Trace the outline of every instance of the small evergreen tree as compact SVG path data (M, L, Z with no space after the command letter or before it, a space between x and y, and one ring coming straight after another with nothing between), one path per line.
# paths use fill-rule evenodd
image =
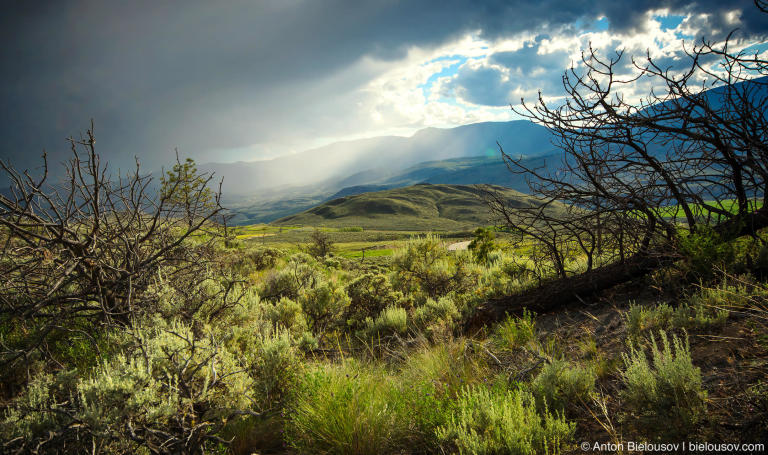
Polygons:
M489 253L496 248L494 232L489 228L478 227L474 232L474 238L468 247L473 252L475 257L478 262L487 263Z
M189 226L202 215L201 208L204 212L215 206L213 192L207 187L208 179L204 176L199 174L193 159L187 158L183 163L177 158L177 162L171 171L167 171L161 179L161 199L171 205L178 208L175 215L186 219Z

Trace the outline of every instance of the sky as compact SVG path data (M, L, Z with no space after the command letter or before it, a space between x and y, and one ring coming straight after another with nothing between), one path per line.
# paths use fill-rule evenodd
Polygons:
M504 1L409 0L345 1L338 0L218 1L75 1L37 2L4 0L0 17L0 157L21 169L38 167L43 149L55 164L70 156L66 138L83 132L94 120L98 152L117 168L129 168L138 156L143 168L152 170L173 163L175 150L202 163L260 160L302 151L337 141L384 135L410 135L424 127L450 127L483 121L503 121L519 118L509 109L523 98L534 101L539 91L555 101L563 94L561 79L564 70L572 66L579 70L581 52L591 44L601 55L610 56L620 49L626 54L621 71L632 72L630 57L649 55L664 66L685 65L684 49L704 38L717 43L736 28L731 48L763 52L768 38L768 14L759 13L751 0L656 1L576 0Z

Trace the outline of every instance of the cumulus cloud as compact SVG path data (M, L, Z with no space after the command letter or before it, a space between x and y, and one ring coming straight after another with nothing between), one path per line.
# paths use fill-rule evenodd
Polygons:
M541 45L542 41L550 38L546 34L523 42L522 46L515 50L504 50L489 54L486 58L464 65L450 81L445 81L442 87L443 92L447 97L452 94L469 103L492 106L505 106L518 103L521 98L531 99L536 97L538 92L552 93L561 87L561 76L563 71L570 63L570 53L561 50L545 51Z
M593 61L587 49L594 49L594 56L604 62L619 60L614 69L617 80L633 80L641 68L651 62L663 70L682 71L690 68L691 60L685 53L702 42L693 38L708 33L723 38L716 26L724 24L734 26L745 24L739 9L732 9L719 15L691 13L687 7L674 13L670 8L648 9L630 24L603 30L577 30L570 24L523 41L517 45L508 43L490 47L491 51L484 58L468 62L461 67L454 76L442 81L442 95L446 97L454 96L469 103L491 106L520 103L521 97L529 102L537 100L539 93L553 100L563 93L562 78L565 71L573 71L578 75L586 73L586 63ZM654 88L650 79L641 79L621 88L627 99L639 102ZM736 34L731 41L732 49L738 49L765 38L759 34ZM667 19L671 16L678 25L669 26ZM717 64L714 57L703 64Z

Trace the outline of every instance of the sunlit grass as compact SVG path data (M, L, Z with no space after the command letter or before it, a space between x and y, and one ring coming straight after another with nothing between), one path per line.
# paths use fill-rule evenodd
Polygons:
M349 258L376 257L391 256L394 250L390 248L384 248L382 249L370 249L363 251L343 252L338 255Z
M709 200L704 202L704 204L688 204L696 217L706 217L709 212L708 206L723 210L733 214L738 213L738 201L734 199L727 199L719 201ZM665 206L658 208L658 215L664 218L671 219L685 219L685 215L681 205L675 204L673 205ZM763 205L762 201L756 200L748 200L748 206L750 211L759 210ZM636 212L634 215L638 218L645 218L644 213ZM712 215L717 218L715 214Z

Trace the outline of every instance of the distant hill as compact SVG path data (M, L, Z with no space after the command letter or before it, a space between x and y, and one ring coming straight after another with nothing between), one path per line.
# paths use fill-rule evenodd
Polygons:
M428 128L419 131L410 137L387 136L335 143L322 147L270 160L232 163L210 163L197 165L200 171L211 172L224 177L223 189L226 197L251 196L262 191L278 191L287 187L312 185L333 186L331 194L346 186L365 185L399 174L409 167L423 162L475 156L499 156L497 142L503 145L505 150L516 155L537 156L552 153L551 134L543 127L524 120L507 122L483 122L446 129Z
M356 185L352 186L343 188L328 198L326 200L332 200L344 197L349 196L372 192L382 191L386 190L391 189L398 185ZM422 183L420 182L411 182L414 183Z
M419 184L411 186L338 198L298 214L282 218L272 223L276 225L301 225L335 227L346 227L357 226L393 230L462 230L493 223L490 211L480 197L480 190L477 186L438 184ZM511 207L528 207L538 205L537 200L520 192L497 186L491 186L507 198Z
M333 198L425 182L434 183L466 184L487 183L527 190L524 179L508 174L501 160L497 141L509 154L534 158L553 153L550 133L543 127L523 120L508 122L484 122L447 129L426 128L409 137L382 137L336 143L297 154L271 160L225 164L215 163L197 166L200 170L224 177L223 193L224 205L232 211L232 224L247 224L272 221L307 209Z
M270 222L276 219L302 211L324 202L342 197L409 186L421 183L470 185L475 184L491 184L516 190L524 193L529 191L525 176L512 174L499 156L493 157L480 157L461 158L420 163L405 170L401 173L371 181L367 184L360 184L341 187L337 186L357 180L352 178L330 182L326 185L307 186L285 189L279 194L268 197L262 194L261 199L240 203L239 207L235 207L236 216L234 224L246 224L260 222ZM523 159L527 166L540 168L557 162L553 155Z
M493 157L479 156L481 157L460 158L420 163L407 169L401 173L385 179L375 181L366 185L356 185L345 187L328 198L328 200L346 196L413 185L421 183L446 184L488 184L501 186L523 192L528 192L528 184L522 176L512 174L499 156ZM528 165L539 167L545 164L545 159L551 157L538 157L525 160Z
M475 157L454 159L421 163L406 170L400 174L385 180L379 184L394 187L405 186L417 183L481 184L489 184L501 186L524 192L529 190L525 177L511 173L504 161L498 155L493 157ZM548 155L523 158L524 165L534 168L542 168L557 163L556 155Z

